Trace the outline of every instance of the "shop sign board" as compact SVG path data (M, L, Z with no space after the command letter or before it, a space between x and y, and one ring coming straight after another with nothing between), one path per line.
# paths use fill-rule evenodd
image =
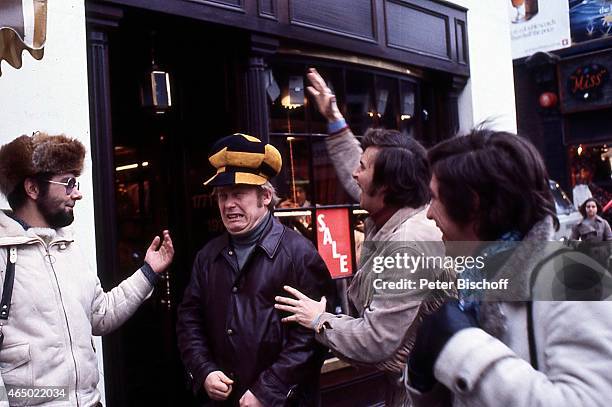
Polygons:
M573 43L577 43L596 39L609 37L612 33L612 1L608 0L570 0L570 18L571 34Z
M524 58L538 51L551 51L571 46L569 11L569 5L567 1L551 0L506 0L508 5L512 46L512 59Z
M332 278L342 278L351 276L353 274L352 243L348 208L329 208L327 209L317 209L316 214L317 244L319 253L323 259L329 270Z
M608 53L594 53L561 61L559 64L559 87L562 112L569 112L591 110L612 106L612 84L610 80L610 70L612 67L612 56Z
M592 99L594 100L601 99L602 95L601 91L607 82L609 75L608 70L606 67L596 64L589 64L577 68L569 77L567 84L567 90L572 97L579 100L587 100Z

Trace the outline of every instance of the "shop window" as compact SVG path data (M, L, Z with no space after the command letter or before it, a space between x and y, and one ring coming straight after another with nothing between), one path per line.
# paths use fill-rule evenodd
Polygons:
M358 71L348 71L346 75L346 118L355 134L362 135L368 127L376 126L380 113L378 112L374 102L374 87L373 80L374 78L372 74Z
M338 180L333 163L327 153L325 142L327 123L310 99L306 88L309 84L306 76L309 66L315 66L336 97L338 106L358 139L369 127L381 127L400 130L408 137L418 137L418 122L421 116L416 113L419 100L419 88L416 83L404 75L385 74L378 71L316 63L306 64L278 61L272 64L266 75L268 84L267 91L270 102L270 142L279 149L283 160L283 170L273 181L281 200L274 213L283 223L310 239L323 255L321 234L322 223L318 218L318 214L330 213L326 209L339 208L333 213L348 217L348 230L331 230L331 239L341 239L342 247L350 247L351 270L356 271L362 243L364 239L364 220L367 215L348 195ZM342 271L334 269L332 273L337 277L337 297L336 310L347 313L346 288L351 278L342 278Z
M612 199L612 149L609 149L608 144L577 144L569 147L568 151L570 167L570 174L574 196L579 190L578 185L586 185L594 198L598 200L603 207ZM575 202L577 206L581 202Z
M391 129L398 128L399 111L398 94L398 80L378 75L376 76L375 97L375 108L372 114L377 116L374 119L377 126Z
M328 156L324 141L327 125L326 121L309 98L306 88L309 84L306 75L310 66L315 66L335 95L339 108L346 118L354 134L359 138L369 127L381 127L400 130L408 137L418 137L418 123L420 116L417 112L419 97L417 83L406 76L380 73L361 69L315 63L309 64L277 61L266 71L267 91L270 102L270 140L281 152L283 159L283 172L278 178L277 189L286 206L295 198L294 190L299 186L300 193L304 192L312 206L331 205L350 205L354 203L338 182L333 164Z
M118 242L118 261L121 273L128 274L141 265L144 260L144 251L147 246L142 236L150 231L144 229L145 224L152 219L150 170L150 161L141 159L134 148L123 146L116 146L115 151L116 166L115 171L115 184L118 226L119 235L123 237Z
M399 130L406 134L414 137L414 125L416 121L416 85L410 82L401 80L400 83L399 124Z
M310 240L314 240L311 216L311 211L314 194L312 189L314 184L309 163L311 154L311 144L309 138L281 135L271 135L270 142L278 148L283 159L283 164L281 172L273 181L281 202L276 206L280 210L290 210L285 214L281 212L279 217L284 224L295 229Z
M295 65L289 65L280 70L271 70L267 71L268 79L269 83L268 88L268 96L271 101L270 108L270 115L271 127L275 132L284 133L307 133L306 109L305 105L307 102L305 94L305 84L304 71L303 67Z

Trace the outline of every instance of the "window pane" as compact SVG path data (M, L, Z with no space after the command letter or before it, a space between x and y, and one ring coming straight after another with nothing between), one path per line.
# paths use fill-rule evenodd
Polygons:
M283 162L281 173L273 179L278 194L281 201L290 201L292 206L299 207L304 207L311 206L312 202L312 185L309 166L311 154L309 138L305 137L288 137L284 135L270 135L270 142L280 151Z
M305 86L304 67L300 65L277 65L271 70L267 72L268 86L267 85L268 100L271 100L270 111L270 128L271 132L280 133L303 133L307 132L307 128L305 114Z
M404 132L409 135L414 136L414 127L416 120L415 114L416 110L416 88L414 84L406 81L400 81L400 101L399 105L400 111L400 131Z
M389 129L398 129L398 80L378 75L376 79L376 88L375 92L376 98L376 102L374 114L374 119L377 125L377 126Z
M375 124L374 118L373 91L373 75L366 73L354 71L347 71L346 76L346 106L347 120L355 134L361 135L368 128Z
M313 156L312 158L315 183L316 203L320 205L347 204L354 202L345 191L343 187L339 182L333 164L328 155L324 140L323 138L313 138L312 145Z

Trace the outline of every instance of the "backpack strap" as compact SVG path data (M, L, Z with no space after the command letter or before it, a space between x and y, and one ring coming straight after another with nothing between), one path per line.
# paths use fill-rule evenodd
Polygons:
M17 248L13 246L8 249L7 264L3 288L2 296L0 302L0 320L7 320L9 316L15 275L15 266L17 259Z
M538 370L537 350L536 345L533 323L533 301L526 301L527 311L527 323L528 337L529 351L530 363L535 370Z
M537 349L534 330L533 309L533 300L526 301L527 315L527 324L530 364L536 370L538 370ZM555 257L573 251L573 249L566 247L562 247L547 256L536 265L530 277L530 287L532 288L539 272L543 265Z
M8 319L10 311L11 303L15 274L15 266L17 259L17 247L14 246L7 249L7 263L2 294L0 301L0 348L2 347L4 336L2 330L4 323Z

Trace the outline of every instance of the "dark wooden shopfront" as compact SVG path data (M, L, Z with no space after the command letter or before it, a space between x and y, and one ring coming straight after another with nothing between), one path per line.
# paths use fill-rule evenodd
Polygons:
M612 145L612 83L610 73L612 66L612 38L605 37L575 44L572 47L548 53L538 53L526 59L515 60L514 64L518 133L530 138L539 149L543 156L551 177L559 182L566 191L572 191L576 183L587 182L594 196L604 206L612 197L612 162L607 158L609 149ZM542 105L540 101L544 93L554 95L554 105Z
M212 171L206 159L208 149L219 137L242 131L276 144L283 154L286 168L276 184L283 198L297 182L304 187L313 212L318 205L348 208L353 226L359 222L360 213L338 184L322 144L326 125L303 94L305 69L316 66L333 85L341 108L357 135L370 126L395 127L429 145L453 135L458 128L458 95L469 78L466 11L445 2L422 0L210 0L120 0L86 2L97 248L99 275L104 285L110 288L140 264L148 237L169 225L178 252L171 271L152 297L124 327L104 339L105 384L108 406L195 406L177 353L174 329L177 308L190 273L194 252L223 229L209 193L201 183ZM325 365L322 377L324 405L344 406L373 405L380 401L376 372L343 367L338 361ZM173 106L156 110L147 98L151 70L168 73ZM347 284L339 280L339 291Z

